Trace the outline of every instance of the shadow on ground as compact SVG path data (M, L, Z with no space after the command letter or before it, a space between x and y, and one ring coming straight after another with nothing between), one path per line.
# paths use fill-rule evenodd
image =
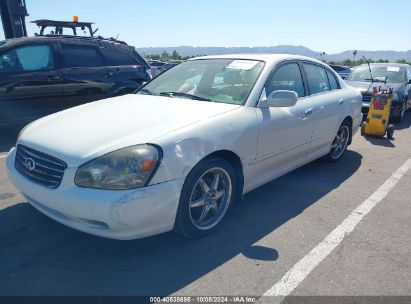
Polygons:
M11 148L15 145L17 138L21 130L24 128L25 124L17 124L15 125L9 125L5 126L0 125L0 153L2 153L9 152Z
M354 174L361 164L362 156L355 152L349 151L339 163L331 164L320 161L309 164L246 195L244 201L236 205L221 229L211 236L198 240L187 240L173 233L169 233L147 239L131 241L116 241L90 236L65 227L47 218L25 203L14 205L0 211L0 295L168 295L184 287L215 269L237 255L242 254L247 258L255 260L275 260L282 254L274 248L268 248L254 245L259 240L302 212Z
M400 123L395 124L395 130L399 130L408 129L411 125L411 109L410 109L405 113L403 121ZM394 134L395 136L395 131Z

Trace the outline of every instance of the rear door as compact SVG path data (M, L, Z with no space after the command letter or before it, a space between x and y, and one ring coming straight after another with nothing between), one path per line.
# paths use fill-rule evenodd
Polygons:
M0 124L20 122L28 122L59 110L61 106L61 98L63 95L63 85L61 75L55 59L55 48L53 43L32 43L8 49L0 55Z
M111 65L111 70L118 72L118 82L115 88L115 95L130 93L134 91L140 87L143 83L150 80L146 70L149 69L149 65L137 54L133 54L131 50L121 46L117 46L105 49L104 52L109 60L109 64Z
M63 42L60 45L60 59L63 69L64 87L65 103L66 107L70 107L105 98L110 96L112 88L116 81L116 72L106 67L105 59L96 45L86 44L78 44Z
M344 105L347 102L344 98L344 93L340 88L338 81L333 72L318 64L310 62L304 62L302 64L309 92L310 98L316 106L317 110L315 114L315 122L311 144L308 155L309 158L313 158L317 155L321 155L329 151L334 138L337 133L341 119L341 117L344 113L343 109Z

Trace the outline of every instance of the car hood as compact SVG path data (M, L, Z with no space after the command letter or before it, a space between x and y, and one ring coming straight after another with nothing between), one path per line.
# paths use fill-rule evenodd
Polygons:
M143 95L128 95L109 99L80 106L51 115L34 122L28 126L22 131L18 143L26 145L66 161L69 166L78 166L91 159L121 148L137 144L154 143L155 139L166 134L211 117L239 108L241 106L235 105L177 98Z
M377 90L381 87L385 86L385 85L393 89L394 92L400 90L403 85L400 83L387 83L385 84L381 82L377 82L373 83L369 82L353 81L346 80L347 85L351 86L359 90L362 94L367 93L371 94L373 92L373 88L376 86Z

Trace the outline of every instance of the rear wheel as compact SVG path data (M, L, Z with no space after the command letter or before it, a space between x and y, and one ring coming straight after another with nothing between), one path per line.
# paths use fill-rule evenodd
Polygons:
M231 164L224 160L219 158L206 159L201 162L191 171L187 177L182 190L176 218L175 229L183 235L189 238L194 238L206 235L217 229L221 224L229 208L239 192L236 173Z
M361 136L365 136L365 132L366 122L363 122L361 126Z
M402 122L405 114L406 108L406 104L404 101L401 106L401 109L399 114L394 119L395 122L400 123Z
M340 127L333 142L329 153L326 157L326 159L332 162L335 162L341 159L347 149L351 134L351 125L348 121L344 121Z
M394 125L390 124L389 126L388 124L387 131L387 138L389 139L393 139L394 129L395 131Z

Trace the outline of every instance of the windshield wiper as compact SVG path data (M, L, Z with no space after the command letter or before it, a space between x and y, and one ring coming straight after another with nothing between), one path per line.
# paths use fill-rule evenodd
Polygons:
M198 96L186 93L178 92L162 92L158 95L162 96L175 97L181 97L189 99L204 101L212 101L209 99Z
M137 90L137 94L150 95L155 95L154 93L147 89L142 89L138 91Z

